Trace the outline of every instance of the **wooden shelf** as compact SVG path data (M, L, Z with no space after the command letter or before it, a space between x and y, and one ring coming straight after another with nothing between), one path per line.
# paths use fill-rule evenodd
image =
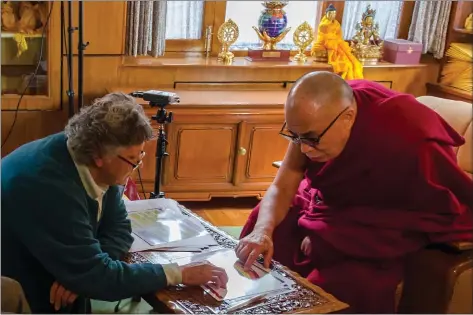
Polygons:
M14 65L2 64L1 67L2 69L1 74L4 76L13 76L15 77L18 76L33 74L36 68L38 66L33 64L29 65ZM39 67L37 75L41 75L46 73L40 68Z
M332 66L326 63L315 62L312 57L309 57L307 62L302 64L296 62L290 61L249 61L242 57L235 57L233 63L228 65L217 61L217 57L204 58L206 57L178 57L174 58L164 57L160 58L140 57L124 57L122 66L125 67L204 67L231 68L316 68L319 70L326 70L331 71ZM417 64L395 64L385 61L381 61L374 65L364 65L364 68L414 68L425 67L426 65L421 63Z
M464 34L468 34L473 35L473 30L463 29L465 28L459 28L455 27L454 30L456 32Z
M433 83L427 83L427 88L429 96L430 95L447 98L451 99L467 101L467 102L471 102L472 99L473 101L473 97L472 93L469 93L466 91L449 86Z
M51 98L47 96L43 95L24 95L18 109L18 102L21 96L17 94L1 94L1 111L16 110L38 110L38 108L42 110L51 110L55 109Z
M17 34L18 33L8 32L2 32L1 34L1 38L14 38L15 34ZM34 34L22 34L27 38L40 38L42 37L42 33L38 33Z

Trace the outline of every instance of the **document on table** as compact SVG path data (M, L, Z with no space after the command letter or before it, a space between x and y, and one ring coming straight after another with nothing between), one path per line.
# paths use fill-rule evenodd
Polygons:
M197 219L183 215L175 201L163 198L150 200L128 201L125 203L132 226L132 233L135 239L130 251L133 252L149 250L198 251L214 246L219 245L214 239Z
M219 301L225 300L231 303L253 296L263 294L271 295L275 293L279 294L292 291L292 285L294 281L288 277L284 277L275 271L268 271L259 263L256 261L248 272L243 269L243 264L236 256L234 250L230 249L223 249L205 253L197 254L177 259L172 261L180 265L184 265L193 262L202 261L206 260L215 265L224 269L229 279L227 285L226 289L216 287L212 284L201 286L205 291L214 298Z

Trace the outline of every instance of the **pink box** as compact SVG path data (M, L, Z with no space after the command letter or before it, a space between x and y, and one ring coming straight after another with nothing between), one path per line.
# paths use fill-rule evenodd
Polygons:
M402 39L388 39L384 41L383 60L396 64L419 64L422 51L422 44Z

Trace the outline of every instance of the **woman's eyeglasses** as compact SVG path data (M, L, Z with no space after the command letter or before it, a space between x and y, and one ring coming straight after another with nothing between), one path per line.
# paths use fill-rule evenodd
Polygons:
M134 163L123 157L117 154L118 158L127 163L133 167L133 171L135 170L142 165L144 156L145 158L145 153L143 150L140 155L139 161L136 163Z

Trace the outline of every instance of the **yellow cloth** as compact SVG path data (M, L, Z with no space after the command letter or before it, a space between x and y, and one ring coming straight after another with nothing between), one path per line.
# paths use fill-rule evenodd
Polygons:
M15 56L19 57L21 56L23 52L25 52L28 48L25 35L20 33L16 33L13 38L17 44L17 50L18 48L17 55Z
M333 68L335 73L340 74L342 78L349 80L354 79L363 79L363 69L362 65L351 52L349 45L343 39L340 23L336 20L330 21L325 15L319 24L317 38L312 47L312 52L318 51L326 49L328 57L328 62Z
M473 92L473 75L472 73L473 69L472 64L473 60L473 56L471 44L467 43L452 43L445 55L449 58L447 64L443 67L440 83L446 85L469 92L469 93Z

